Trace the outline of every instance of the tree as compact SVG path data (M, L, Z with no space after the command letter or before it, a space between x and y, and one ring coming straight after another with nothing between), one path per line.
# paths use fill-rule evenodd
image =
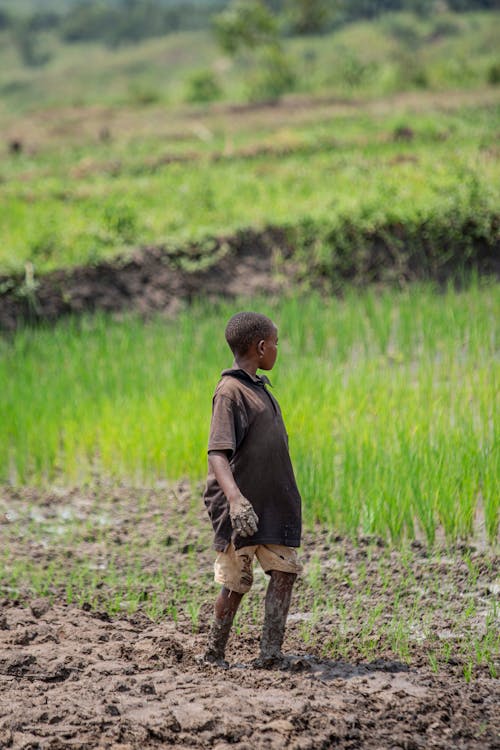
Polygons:
M216 16L214 20L214 32L217 40L223 51L230 55L235 56L242 48L253 49L263 45L277 43L278 37L278 25L275 17L260 0L235 0L226 10Z
M230 6L216 17L214 24L214 31L219 44L224 52L233 56L247 52L247 62L250 72L247 82L250 98L257 99L275 100L295 85L295 74L290 62L284 53L280 39L277 19L261 0L234 0Z
M15 46L24 65L28 67L38 67L44 65L49 61L51 56L49 52L40 48L39 39L37 33L31 30L28 23L24 21L17 21L12 27L12 39Z
M11 24L11 19L8 13L0 8L0 30L8 29Z
M316 34L325 31L328 26L330 17L329 6L326 0L288 0L287 5L291 28L292 32L299 34Z

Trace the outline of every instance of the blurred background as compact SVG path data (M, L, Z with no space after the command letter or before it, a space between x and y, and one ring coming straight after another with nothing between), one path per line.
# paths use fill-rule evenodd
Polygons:
M27 276L56 268L96 262L142 246L183 246L242 229L315 223L305 234L318 238L318 221L336 230L346 217L357 226L399 222L411 226L416 204L435 214L445 193L458 211L473 205L475 217L499 197L491 192L498 176L498 102L500 98L500 13L494 0L162 0L0 0L0 127L3 137L0 171L0 225L4 241L0 250L0 274L25 273L26 262L33 264ZM493 236L483 221L479 233L490 247ZM462 236L463 221L453 237Z
M278 98L291 93L340 95L344 97L377 96L408 90L441 90L500 84L497 0L230 0L2 0L0 7L0 87L3 117L40 107L105 105L116 106L178 105L184 102L253 101Z

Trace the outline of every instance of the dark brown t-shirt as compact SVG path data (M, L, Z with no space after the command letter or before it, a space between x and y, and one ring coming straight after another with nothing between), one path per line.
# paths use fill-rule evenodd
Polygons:
M301 531L301 499L296 483L288 449L288 438L278 403L266 387L267 378L258 376L254 379L243 370L236 369L223 372L214 394L208 451L225 451L228 455L231 468L237 485L242 493L252 504L259 518L258 530L255 535L248 537L233 536L227 499L218 484L213 473L209 472L204 496L204 500L215 531L214 548L224 551L232 539L237 549L247 545L268 544L281 544L293 547L300 547Z

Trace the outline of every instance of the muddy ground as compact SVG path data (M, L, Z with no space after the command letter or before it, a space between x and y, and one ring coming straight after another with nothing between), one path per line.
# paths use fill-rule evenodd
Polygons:
M152 623L141 616L113 619L58 604L45 611L43 601L32 601L29 609L3 602L0 638L1 691L0 726L0 748L114 748L181 747L248 748L387 748L413 750L420 748L499 748L499 683L482 676L471 684L446 671L436 674L417 664L410 666L383 656L369 664L311 658L308 671L258 671L250 666L255 647L254 637L240 637L231 650L232 667L226 671L196 666L195 657L203 648L204 636L186 633L170 622ZM291 637L287 643L288 650L304 653L304 648Z
M500 684L492 675L491 663L477 663L466 681L464 668L470 656L461 646L474 629L481 634L493 597L498 597L499 557L481 543L431 551L421 541L399 551L381 539L361 538L354 543L322 527L306 531L302 555L306 568L294 594L284 651L297 657L293 670L264 671L251 665L257 654L265 576L257 573L250 607L242 613L227 652L231 667L226 671L197 664L196 657L203 649L216 589L211 581L210 533L199 500L188 486L144 488L94 484L86 487L43 490L0 488L0 535L3 549L0 615L0 748L55 750L59 748L110 748L126 750L160 747L209 748L359 748L415 750L419 748L500 748ZM398 612L409 636L404 656L394 640L383 635L383 623L394 614L395 592L404 604ZM139 587L142 601L133 613L121 614L122 600L114 609L108 605L132 595ZM155 590L165 606L153 620L145 614ZM73 590L73 604L67 604L68 584L80 570L82 596ZM380 612L372 633L363 633L363 625L377 606ZM440 638L453 645L444 658L436 645ZM192 592L198 609L194 612L187 600ZM93 576L93 589L84 578L89 569ZM466 604L473 616L464 619ZM428 658L434 648L437 662Z

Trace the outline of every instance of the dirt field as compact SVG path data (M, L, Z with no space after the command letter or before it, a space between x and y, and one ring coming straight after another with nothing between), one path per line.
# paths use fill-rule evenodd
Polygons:
M6 584L0 606L0 748L54 750L58 748L111 748L125 750L159 747L270 748L404 748L500 748L500 686L485 664L475 666L469 683L464 677L465 654L460 644L473 627L482 632L487 604L497 595L498 558L489 550L474 547L430 554L422 543L413 543L411 558L378 540L358 540L357 545L321 529L306 534L302 553L306 570L295 591L284 650L297 657L290 671L264 671L251 667L258 650L260 620L244 612L229 645L230 670L199 666L195 658L203 650L215 589L211 583L210 534L202 512L184 503L189 488L178 487L168 492L162 489L140 491L122 488L104 492L103 488L41 491L4 489L0 494L0 528L4 552L4 584L16 565L34 565L31 570L44 570L52 562L60 571L60 581L85 560L92 560L98 570L113 561L126 578L126 558L136 555L146 591L151 585L147 576L163 569L169 577L164 600L175 596L176 578L191 559L201 571L193 583L201 608L195 625L180 601L177 621L165 615L152 622L140 609L133 614L111 616L103 609L65 604L60 584L51 585L48 598L35 598L19 578L17 600ZM373 645L361 632L363 622L377 606L389 618L396 589L408 603L401 611L403 630L416 628L411 613L418 600L418 618L426 619L431 635L410 637L407 659L402 660L389 640L380 637ZM454 644L446 660L429 661L433 634ZM347 628L340 653L325 656L325 647L338 630ZM260 607L266 577L262 573L251 596ZM96 583L103 602L114 597L109 583ZM463 620L464 603L474 601L473 619ZM187 535L182 531L194 517L199 527ZM322 607L333 591L337 608ZM442 594L437 596L431 583L442 580ZM108 524L99 536L95 531L106 516ZM61 533L65 520L71 530L71 539ZM347 614L343 625L339 613L344 606Z
M0 747L20 748L113 748L178 747L301 748L491 748L500 747L494 731L499 729L498 706L498 683L483 676L469 685L451 672L431 673L426 667L411 666L382 657L375 662L362 664L311 659L305 671L273 672L252 669L249 662L255 651L254 638L239 638L240 653L232 648L233 667L226 671L196 666L195 656L203 647L203 636L184 633L170 623L152 624L140 616L112 621L72 607L57 605L46 611L43 603L34 601L28 609L4 603L2 608L0 661L1 669ZM292 649L296 644L290 638L287 645Z

